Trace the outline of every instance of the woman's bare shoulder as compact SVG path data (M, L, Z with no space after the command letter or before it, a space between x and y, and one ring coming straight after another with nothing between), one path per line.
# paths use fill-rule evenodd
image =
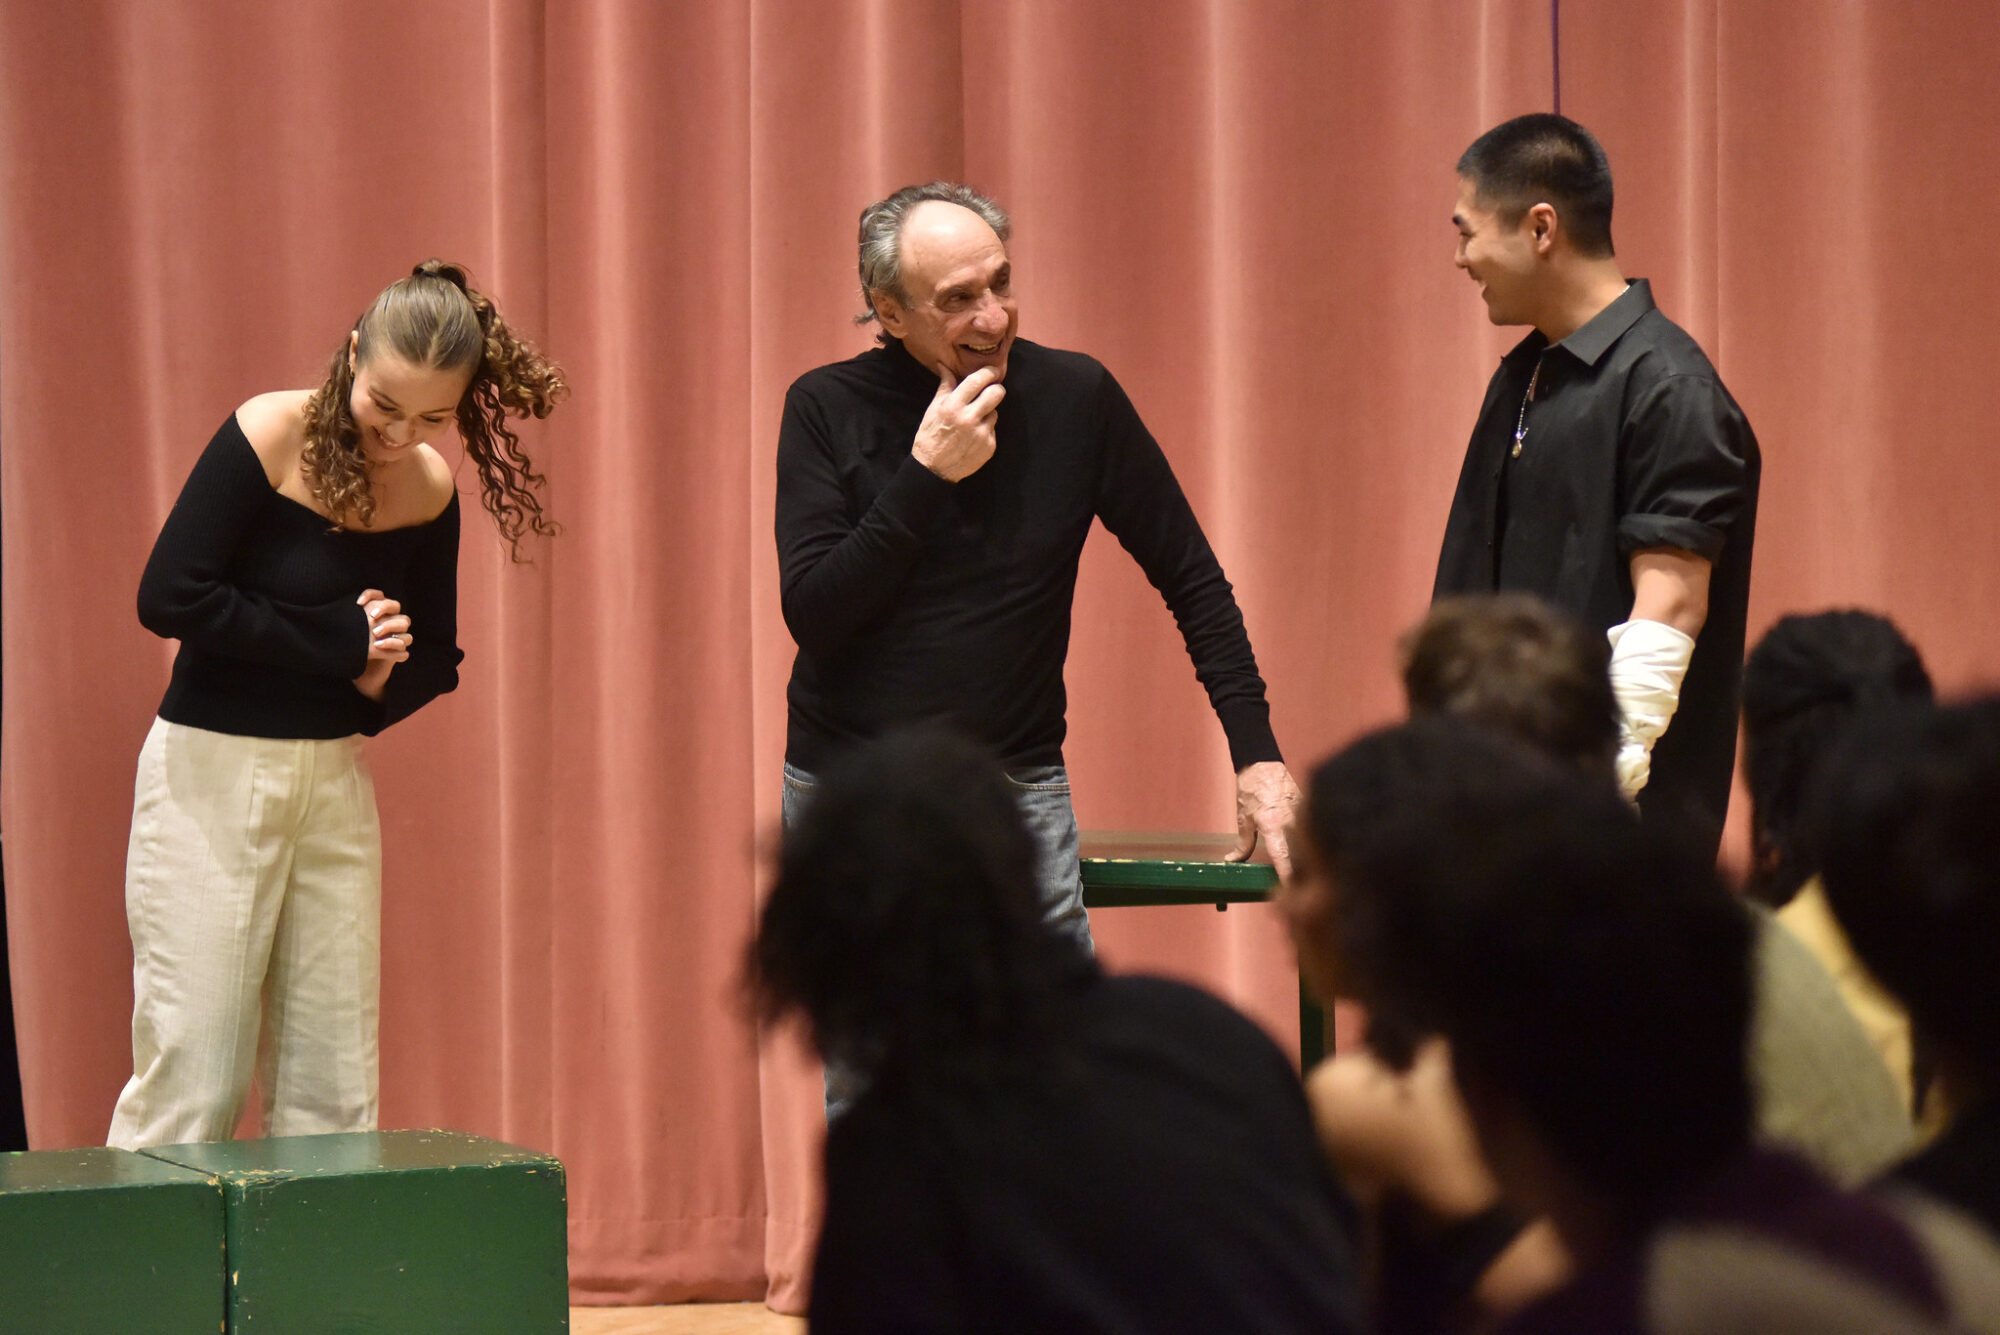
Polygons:
M254 396L238 407L235 414L239 427L257 455L272 486L276 487L296 469L304 440L304 406L312 391L307 390L283 390Z
M435 519L447 509L456 492L456 478L450 465L437 451L427 445L420 448L418 455L421 462L424 494L423 512L428 519Z

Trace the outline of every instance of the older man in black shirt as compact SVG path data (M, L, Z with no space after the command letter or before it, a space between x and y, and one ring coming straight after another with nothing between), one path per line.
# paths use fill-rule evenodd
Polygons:
M1647 282L1626 280L1610 243L1611 177L1602 148L1584 128L1558 115L1537 114L1511 120L1478 139L1459 160L1457 264L1479 284L1493 324L1534 326L1494 373L1463 464L1439 559L1434 595L1509 589L1540 594L1606 631L1613 645L1612 678L1622 715L1621 784L1649 815L1667 815L1713 846L1720 838L1733 773L1737 710L1761 461L1752 429L1698 345L1656 309Z
M868 319L881 322L880 347L803 375L788 392L779 442L776 522L784 617L799 647L788 691L787 819L812 786L812 773L841 750L898 724L944 720L991 747L1008 771L1045 854L1039 874L1050 917L1086 944L1073 814L1062 759L1066 700L1063 678L1078 560L1093 519L1101 519L1164 595L1228 740L1238 791L1239 857L1248 856L1261 832L1281 870L1287 866L1283 836L1297 793L1272 735L1264 689L1233 593L1163 455L1116 381L1093 359L1018 339L1005 215L993 202L958 184L910 186L862 212L859 263Z

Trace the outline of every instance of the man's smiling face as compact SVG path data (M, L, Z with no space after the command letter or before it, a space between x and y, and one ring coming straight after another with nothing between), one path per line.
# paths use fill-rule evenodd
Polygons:
M985 366L1003 380L1019 316L1011 288L1011 265L1003 242L978 214L957 204L934 200L923 203L908 215L900 241L902 280L907 304L891 293L877 292L872 297L884 331L901 340L912 357L929 369L945 368L958 381Z
M1474 182L1461 177L1453 220L1459 236L1454 262L1477 283L1493 325L1535 324L1538 269L1532 224L1527 214L1509 223L1480 197Z

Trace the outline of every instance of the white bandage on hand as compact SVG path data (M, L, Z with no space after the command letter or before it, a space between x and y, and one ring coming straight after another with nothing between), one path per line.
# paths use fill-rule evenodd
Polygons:
M1680 688L1695 646L1695 639L1665 623L1647 620L1634 620L1611 627L1606 633L1612 648L1609 675L1621 717L1621 741L1617 762L1619 785L1626 799L1635 800L1649 779L1651 747L1666 730L1677 708Z

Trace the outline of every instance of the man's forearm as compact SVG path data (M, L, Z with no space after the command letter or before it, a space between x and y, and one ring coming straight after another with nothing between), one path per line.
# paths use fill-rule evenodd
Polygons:
M1699 636L1708 612L1708 593L1712 567L1709 561L1693 553L1673 548L1651 548L1635 552L1629 562L1635 596L1628 621L1651 621L1669 626L1692 639Z

